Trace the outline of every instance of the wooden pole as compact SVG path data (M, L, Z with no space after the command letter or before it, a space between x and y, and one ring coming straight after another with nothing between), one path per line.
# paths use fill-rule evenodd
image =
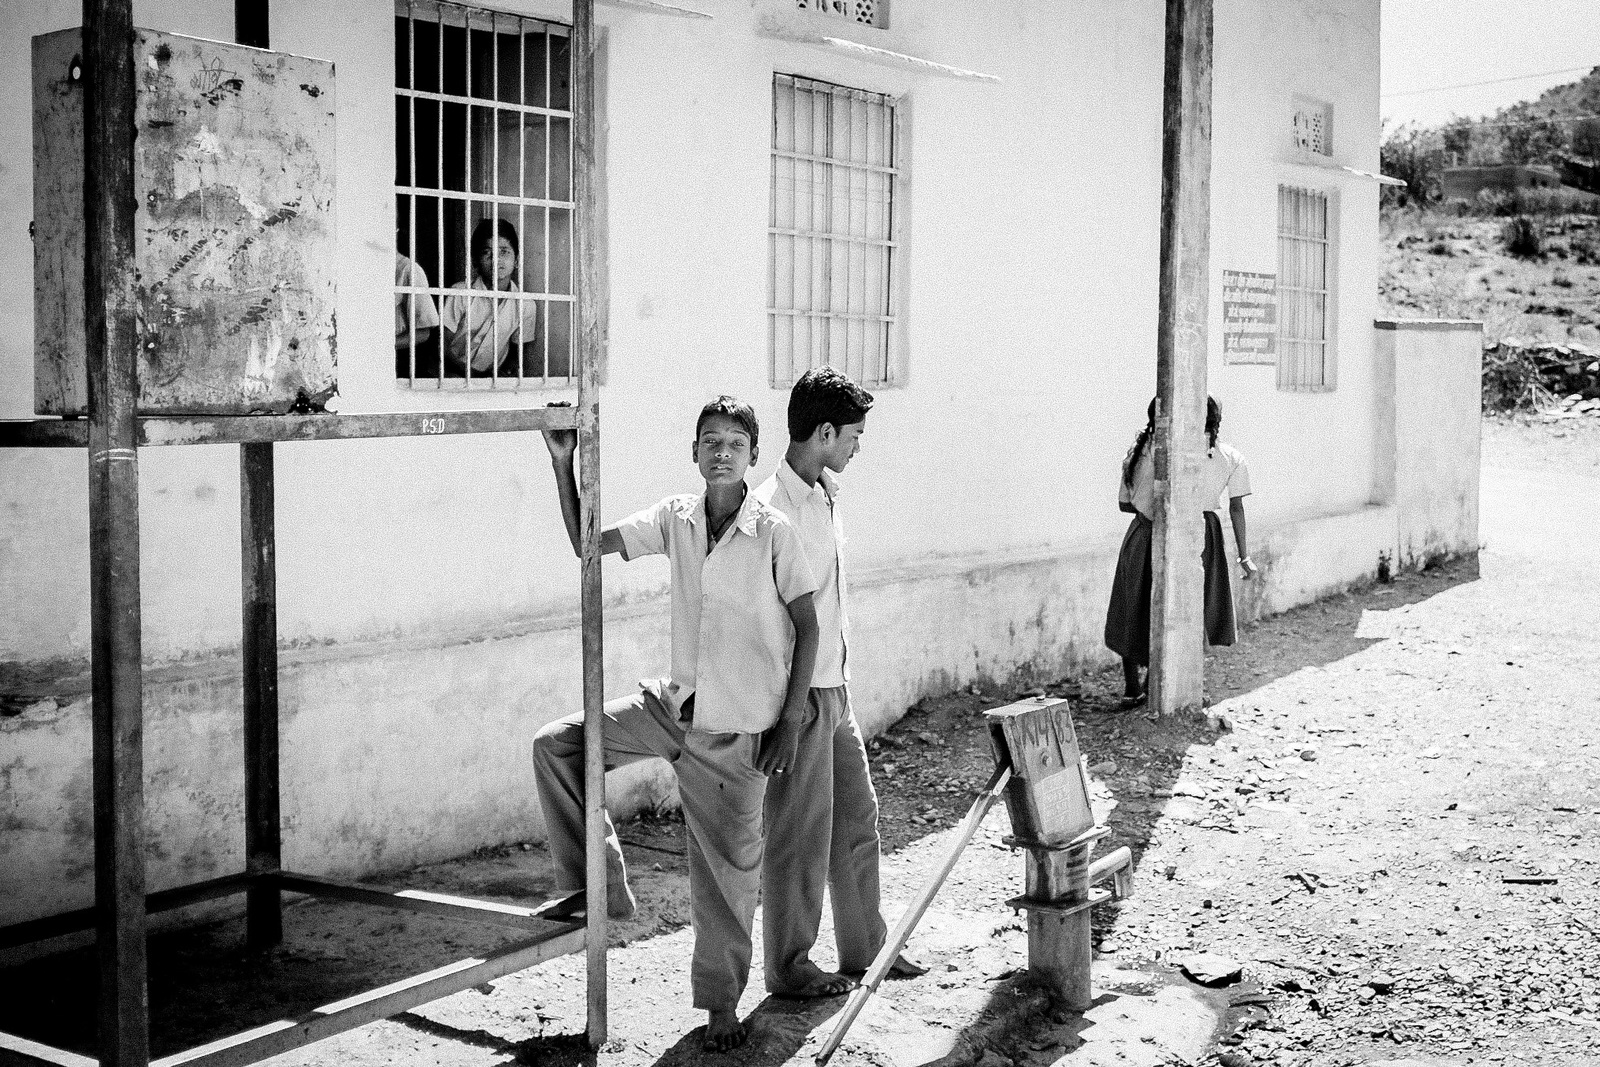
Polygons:
M275 543L275 456L272 442L242 444L240 450L241 500L242 620L246 870L253 875L281 869L280 772ZM247 944L254 950L268 949L282 941L281 893L276 885L264 879L251 885L247 893ZM240 44L263 49L270 47L270 0L235 0L235 40Z
M602 742L604 692L601 602L599 392L602 343L595 142L595 39L593 0L574 0L572 38L576 287L575 291L579 371L577 414L579 439L581 544L581 611L585 753L587 936L587 1036L591 1047L598 1048L607 1038L606 920L607 882L605 838L605 773Z
M88 365L93 759L97 934L100 974L98 990L99 1062L107 1067L145 1067L149 1059L144 848L142 676L137 440L136 436L137 348L134 289L134 93L131 0L83 0L84 101L85 304Z
M1167 0L1163 132L1163 155L1157 385L1158 407L1154 456L1156 510L1152 550L1150 706L1162 714L1200 706L1203 695L1203 528L1198 473L1203 452L1206 389L1210 146L1211 142L1212 0Z
M887 975L914 930L995 802L1000 798L1012 776L1010 764L998 766L970 808L953 841L948 847L940 865L907 907L858 987L852 994L831 1033L815 1056L816 1065L825 1065L837 1049L864 1006Z

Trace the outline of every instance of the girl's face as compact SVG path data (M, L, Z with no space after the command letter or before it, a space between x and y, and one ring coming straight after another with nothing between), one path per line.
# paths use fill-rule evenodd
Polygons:
M510 242L504 238L498 236L481 250L476 261L476 266L481 278L495 288L505 288L514 276L517 264L517 255Z

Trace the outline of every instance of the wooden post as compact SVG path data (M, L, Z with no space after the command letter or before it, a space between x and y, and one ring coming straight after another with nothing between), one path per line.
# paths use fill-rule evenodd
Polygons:
M1203 693L1203 529L1198 473L1203 452L1206 392L1210 142L1211 130L1212 0L1167 0L1163 133L1163 163L1157 381L1158 407L1154 455L1155 501L1149 705L1163 715L1201 705Z
M241 498L242 623L246 868L253 875L281 869L280 772L275 545L275 468L272 442L241 444L240 449ZM281 894L276 885L263 879L247 891L247 944L254 950L268 949L282 941ZM235 42L263 49L270 47L270 0L235 0Z
M274 446L270 442L240 445L241 497L242 621L246 870L256 876L281 869L279 720L276 598ZM282 941L281 895L276 885L265 879L251 885L247 895L247 942L252 949L268 949Z
M575 291L579 371L577 415L579 441L581 541L581 612L585 753L587 936L587 1038L596 1049L607 1039L606 917L607 881L605 838L605 773L602 742L604 692L601 605L599 391L602 343L595 131L595 38L593 0L573 0L572 58L576 284Z
M94 811L97 911L99 1062L107 1067L145 1067L149 1060L145 892L140 554L136 410L137 396L137 344L134 293L134 91L131 0L85 0L83 10L85 258L85 303L88 370Z

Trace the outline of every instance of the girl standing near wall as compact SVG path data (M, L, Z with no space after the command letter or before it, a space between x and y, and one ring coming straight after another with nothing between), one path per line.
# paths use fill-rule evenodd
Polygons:
M1152 399L1147 410L1147 421L1123 460L1118 509L1134 514L1120 550L1105 627L1105 644L1122 658L1125 706L1131 707L1144 699L1146 686L1140 670L1148 667L1152 577L1152 537L1154 505L1153 438L1157 400ZM1235 641L1236 627L1228 568L1225 562L1226 547L1217 510L1225 495L1237 545L1242 578L1249 580L1258 573L1249 556L1243 497L1251 494L1247 464L1240 452L1218 439L1221 422L1220 404L1208 396L1206 426L1208 450L1200 470L1205 529L1202 561L1205 575L1204 618L1206 640L1208 645L1230 645Z

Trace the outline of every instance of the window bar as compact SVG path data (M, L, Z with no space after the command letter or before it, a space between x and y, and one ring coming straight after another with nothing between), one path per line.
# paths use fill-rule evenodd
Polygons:
M437 273L435 281L441 292L438 356L436 368L436 389L443 390L447 355L447 343L443 325L445 301L449 299L445 268L446 260L444 177L443 170L444 151L443 136L445 105L441 99L435 106L436 160L436 186L438 193L435 200ZM438 6L434 4L437 59L435 72L438 88L442 91L444 87L444 23Z
M800 362L808 369L813 365L814 333L814 320L808 316L802 319L790 318L787 322L789 337L787 382L792 385L798 379ZM787 93L790 115L789 128L797 150L800 142L799 116L802 87L797 81L790 80ZM815 310L814 276L816 241L808 237L806 244L806 267L807 296L804 307L808 312ZM796 309L801 306L798 294L799 284L799 241L792 244L789 308ZM815 164L808 163L805 201L807 216L814 230ZM800 185L797 165L794 186L790 194L797 222L800 208ZM814 132L811 119L807 124L806 141L809 148L814 148ZM804 360L800 360L800 340L803 335L805 348Z
M499 159L499 97L500 93L498 12L492 11L489 41L491 65L489 95L490 101L489 122L489 134L491 141L491 174L489 188L493 226L490 232L496 236L496 243L492 247L498 247L498 222L500 218ZM499 307L501 301L497 271L496 269L491 328L494 342L491 367L491 389L498 387L498 368L501 362L498 325ZM512 306L519 311L521 306L513 297Z
M414 188L417 183L416 162L416 78L414 16L414 0L407 0L406 32L407 38L408 86L409 92L407 100L409 129L407 138L409 151L407 180ZM408 386L414 388L416 377L417 340L416 335L416 303L419 295L412 293L406 297L408 318L407 337L408 359ZM415 266L417 249L416 232L416 196L412 194L407 196L408 216L406 256L409 262ZM408 287L414 286L414 272L408 269L405 280ZM423 298L432 300L431 295L424 294Z
M569 90L568 150L566 154L566 184L567 196L570 203L568 219L567 264L566 274L569 290L575 290L577 286L576 241L573 235L576 222L576 189L574 167L574 148L575 124L570 118L573 101ZM574 316L569 334L576 330L578 324ZM547 142L546 150L547 158L551 148ZM569 357L569 376L572 368ZM571 50L569 37L569 55Z
M844 257L844 310L848 314L855 312L854 241L855 228L854 211L854 171L848 167L838 167L837 170L844 179L845 237L842 246ZM845 145L842 157L846 161L855 159L855 121L856 99L853 93L844 96L844 119ZM852 364L855 356L854 333L855 323L847 317L843 322L845 357L844 373L851 378L856 377Z
M545 309L550 308L550 234L552 218L551 209L547 206L542 209L542 269L541 291L545 296ZM543 159L544 171L543 197L547 204L552 199L550 186L553 119L547 111L544 117ZM544 101L546 108L553 108L552 61L552 35L547 24L544 33ZM544 364L542 381L547 386L549 379L549 320L547 315L540 348ZM568 342L568 375L569 383L574 369L572 364L575 334L573 318L569 313ZM569 196L573 192L569 184Z
M473 152L472 119L472 104L465 104L465 151L463 171L464 200L462 236L466 266L467 308L464 323L467 333L463 371L463 388L471 388L474 358L472 324L473 314L477 301L471 296L478 266L473 260L470 235L474 225L473 214L474 176L472 172ZM470 8L464 8L465 93L470 101L473 88L472 73L471 24L472 12ZM492 307L493 291L488 294Z
M834 168L825 164L822 171L824 187L823 205L824 215L824 230L830 234L834 233L833 204ZM824 155L832 157L833 153L833 122L834 98L830 92L816 94L822 104L825 118L824 133ZM831 236L826 239L826 255L823 261L822 289L826 310L832 311L832 264L834 249L834 240ZM832 321L828 320L824 331L821 357L823 365L832 365Z
M489 376L491 389L498 388L498 369L501 362L499 322L502 299L498 276L499 169L498 80L499 61L498 46L498 12L491 11L489 88L487 93L490 103L487 133L490 140L490 154L491 173L485 185L489 200L491 247L495 252L490 311L491 342ZM469 55L471 46L469 33Z
M777 380L777 327L778 317L775 312L777 305L777 249L779 238L776 233L769 233L768 308L769 344L769 377ZM774 152L770 165L769 210L769 229L775 231L780 221L777 208L779 176L779 158L775 152L780 144L778 112L780 104L780 79L774 78L771 91L772 118L770 130ZM790 332L792 341L792 324Z
M901 213L896 209L899 189L900 150L902 130L900 108L894 107L889 110L887 162L892 170L886 177L888 195L886 232L896 247L900 241ZM893 320L898 317L898 305L895 288L895 257L890 247L886 247L883 253L885 259L884 282L884 306L886 313L892 317L890 323L882 328L881 335L882 372L879 380L884 383L890 382L892 362L891 336L894 330Z
M518 133L517 224L520 241L526 245L526 210L522 200L526 198L526 112L516 113ZM527 20L518 17L516 24L516 42L518 61L516 100L519 106L526 106L526 66ZM517 283L519 291L527 293L525 255L518 254ZM519 346L537 340L537 331L534 339L521 337L520 325L526 319L521 315L527 308L526 297L519 297ZM519 349L517 364L519 389L523 384L526 369L521 351Z

